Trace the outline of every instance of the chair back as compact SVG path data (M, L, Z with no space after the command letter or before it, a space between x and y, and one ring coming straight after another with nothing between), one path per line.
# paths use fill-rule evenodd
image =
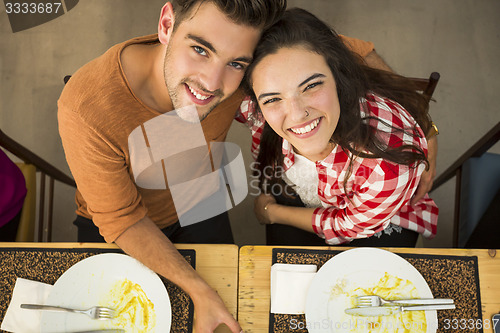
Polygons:
M437 72L432 72L429 78L426 79L422 78L409 78L414 84L416 88L417 91L422 92L422 93L426 98L429 103L431 99L440 78L440 74Z
M37 195L36 188L36 168L34 165L25 163L16 163L16 164L24 175L27 191L23 206L21 211L21 215L18 229L16 237L16 242L32 242L34 239L36 224L36 206L37 202L36 199Z

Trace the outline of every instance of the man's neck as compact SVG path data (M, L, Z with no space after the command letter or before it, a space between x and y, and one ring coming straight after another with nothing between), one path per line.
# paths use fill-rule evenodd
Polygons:
M163 73L163 64L165 52L165 48L160 44L151 45L149 44L133 44L124 48L121 54L121 61L124 74L133 93L139 99L146 105L157 112L164 113L172 110L173 108L164 80Z

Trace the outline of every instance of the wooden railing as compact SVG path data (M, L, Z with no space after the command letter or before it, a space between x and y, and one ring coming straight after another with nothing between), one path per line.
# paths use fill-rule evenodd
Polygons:
M492 146L498 142L500 138L500 121L494 127L481 138L468 150L449 167L439 176L435 179L431 192L433 191L449 180L453 177L456 177L454 219L454 226L453 245L454 247L458 246L459 217L460 213L460 204L462 184L461 185L462 177L462 168L464 163L471 158L479 157L489 150Z
M76 184L74 180L58 169L8 136L0 130L0 146L4 148L26 163L34 165L41 175L40 179L39 200L38 202L39 206L38 217L39 221L38 226L38 235L37 240L41 242L43 236L45 205L45 185L46 177L49 178L48 208L47 217L47 239L50 243L51 238L54 190L54 179L76 188Z

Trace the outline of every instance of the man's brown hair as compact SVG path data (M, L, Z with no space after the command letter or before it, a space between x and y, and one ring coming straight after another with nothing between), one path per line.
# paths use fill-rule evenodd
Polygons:
M253 27L267 29L280 18L286 9L287 4L287 0L173 0L172 2L176 18L174 28L178 26L182 21L188 18L188 16L193 15L193 10L203 3L212 3L231 20L236 23L246 25Z

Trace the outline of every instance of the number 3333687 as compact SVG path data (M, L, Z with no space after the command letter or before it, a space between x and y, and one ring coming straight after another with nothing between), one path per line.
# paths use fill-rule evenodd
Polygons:
M480 320L482 319L444 319L443 324L443 328L446 330L458 330L458 329L462 330L485 329L489 329L493 327L499 319L494 319L491 321L488 319Z
M6 2L5 5L7 14L57 14L62 8L62 3L58 2L36 3L24 2Z

